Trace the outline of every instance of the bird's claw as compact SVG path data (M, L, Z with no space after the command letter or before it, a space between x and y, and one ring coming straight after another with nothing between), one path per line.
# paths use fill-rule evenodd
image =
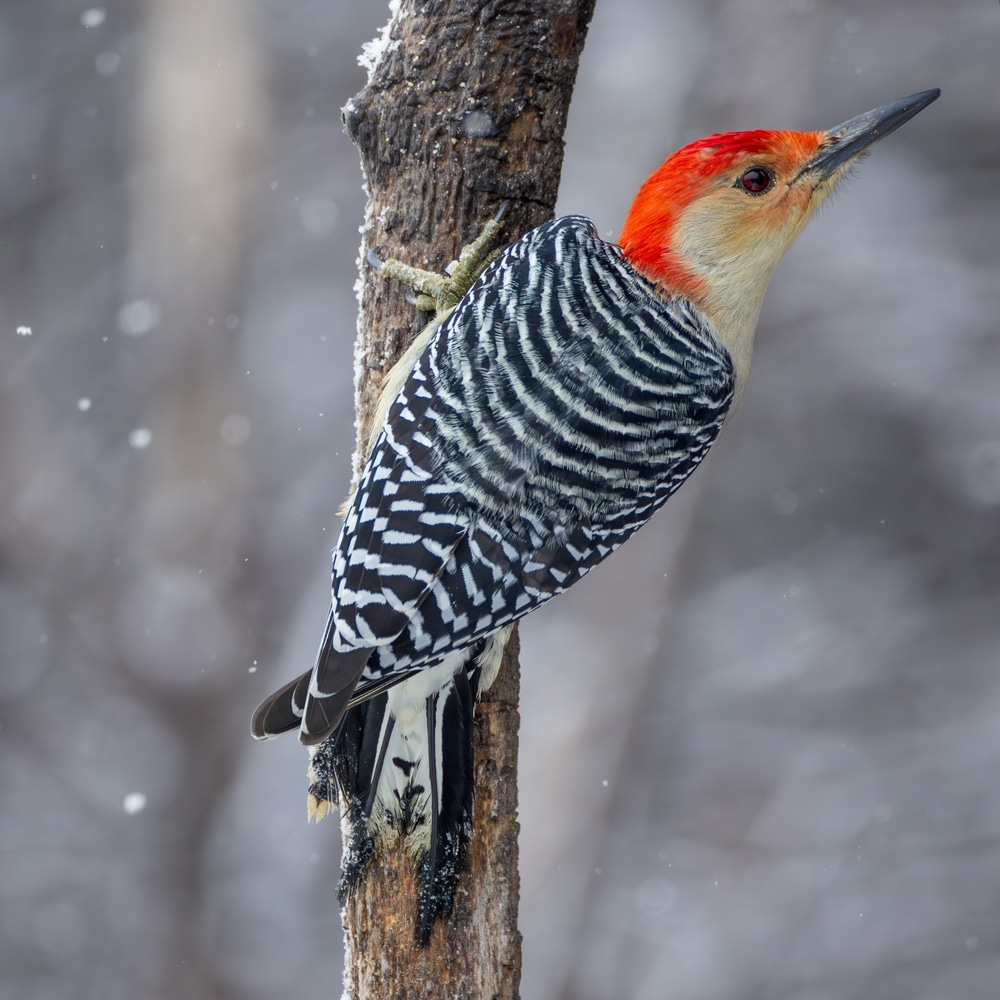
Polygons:
M463 247L457 260L452 262L445 276L407 265L393 258L381 259L382 247L371 247L365 259L385 277L393 278L411 287L417 293L413 302L420 311L434 311L439 315L453 308L464 295L487 266L499 255L499 251L490 251L502 228L501 224L510 204L505 201L475 240Z

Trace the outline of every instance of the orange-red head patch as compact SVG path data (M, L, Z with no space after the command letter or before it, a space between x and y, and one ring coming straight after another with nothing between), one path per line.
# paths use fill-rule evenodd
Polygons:
M765 167L778 179L787 184L816 154L827 133L757 130L713 135L698 140L673 153L643 184L626 219L619 241L627 257L638 270L667 288L699 300L704 281L674 252L674 231L680 217L689 205L720 187L733 186L744 172L755 167Z

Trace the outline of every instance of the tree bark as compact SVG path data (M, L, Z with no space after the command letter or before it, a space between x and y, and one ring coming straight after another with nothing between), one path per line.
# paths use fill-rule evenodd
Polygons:
M344 109L344 126L359 150L368 198L360 259L359 317L355 377L359 443L353 468L357 476L382 379L429 317L416 314L404 288L382 279L364 263L369 249L378 245L406 263L440 272L507 201L503 240L511 241L553 216L562 163L564 130L579 59L596 0L398 0L381 38L365 48L370 80ZM427 949L415 946L416 896L412 863L400 844L375 856L364 884L345 905L345 996L355 1000L374 998L517 998L522 944L517 928L518 876L516 781L519 675L515 632L497 680L477 708L475 730L475 796L473 840L451 918L438 922Z

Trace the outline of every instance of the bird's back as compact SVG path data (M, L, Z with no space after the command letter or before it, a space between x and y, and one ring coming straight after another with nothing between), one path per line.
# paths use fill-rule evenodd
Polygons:
M663 298L584 218L569 216L545 224L510 246L473 286L418 359L388 413L347 516L334 561L334 615L351 647L362 641L378 647L359 687L382 685L388 676L432 663L520 617L577 581L638 529L692 472L717 436L732 400L734 377L729 355L715 340L707 320L685 300Z

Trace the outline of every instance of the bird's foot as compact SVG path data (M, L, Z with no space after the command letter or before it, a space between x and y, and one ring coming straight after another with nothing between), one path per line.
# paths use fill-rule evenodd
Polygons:
M499 255L499 249L492 249L502 228L502 221L507 209L506 201L494 217L486 224L478 237L471 243L462 248L457 261L453 261L444 275L413 267L393 258L381 260L378 247L371 248L367 257L369 264L377 269L382 276L398 280L416 291L415 304L420 311L434 312L439 316L452 310L487 266Z

